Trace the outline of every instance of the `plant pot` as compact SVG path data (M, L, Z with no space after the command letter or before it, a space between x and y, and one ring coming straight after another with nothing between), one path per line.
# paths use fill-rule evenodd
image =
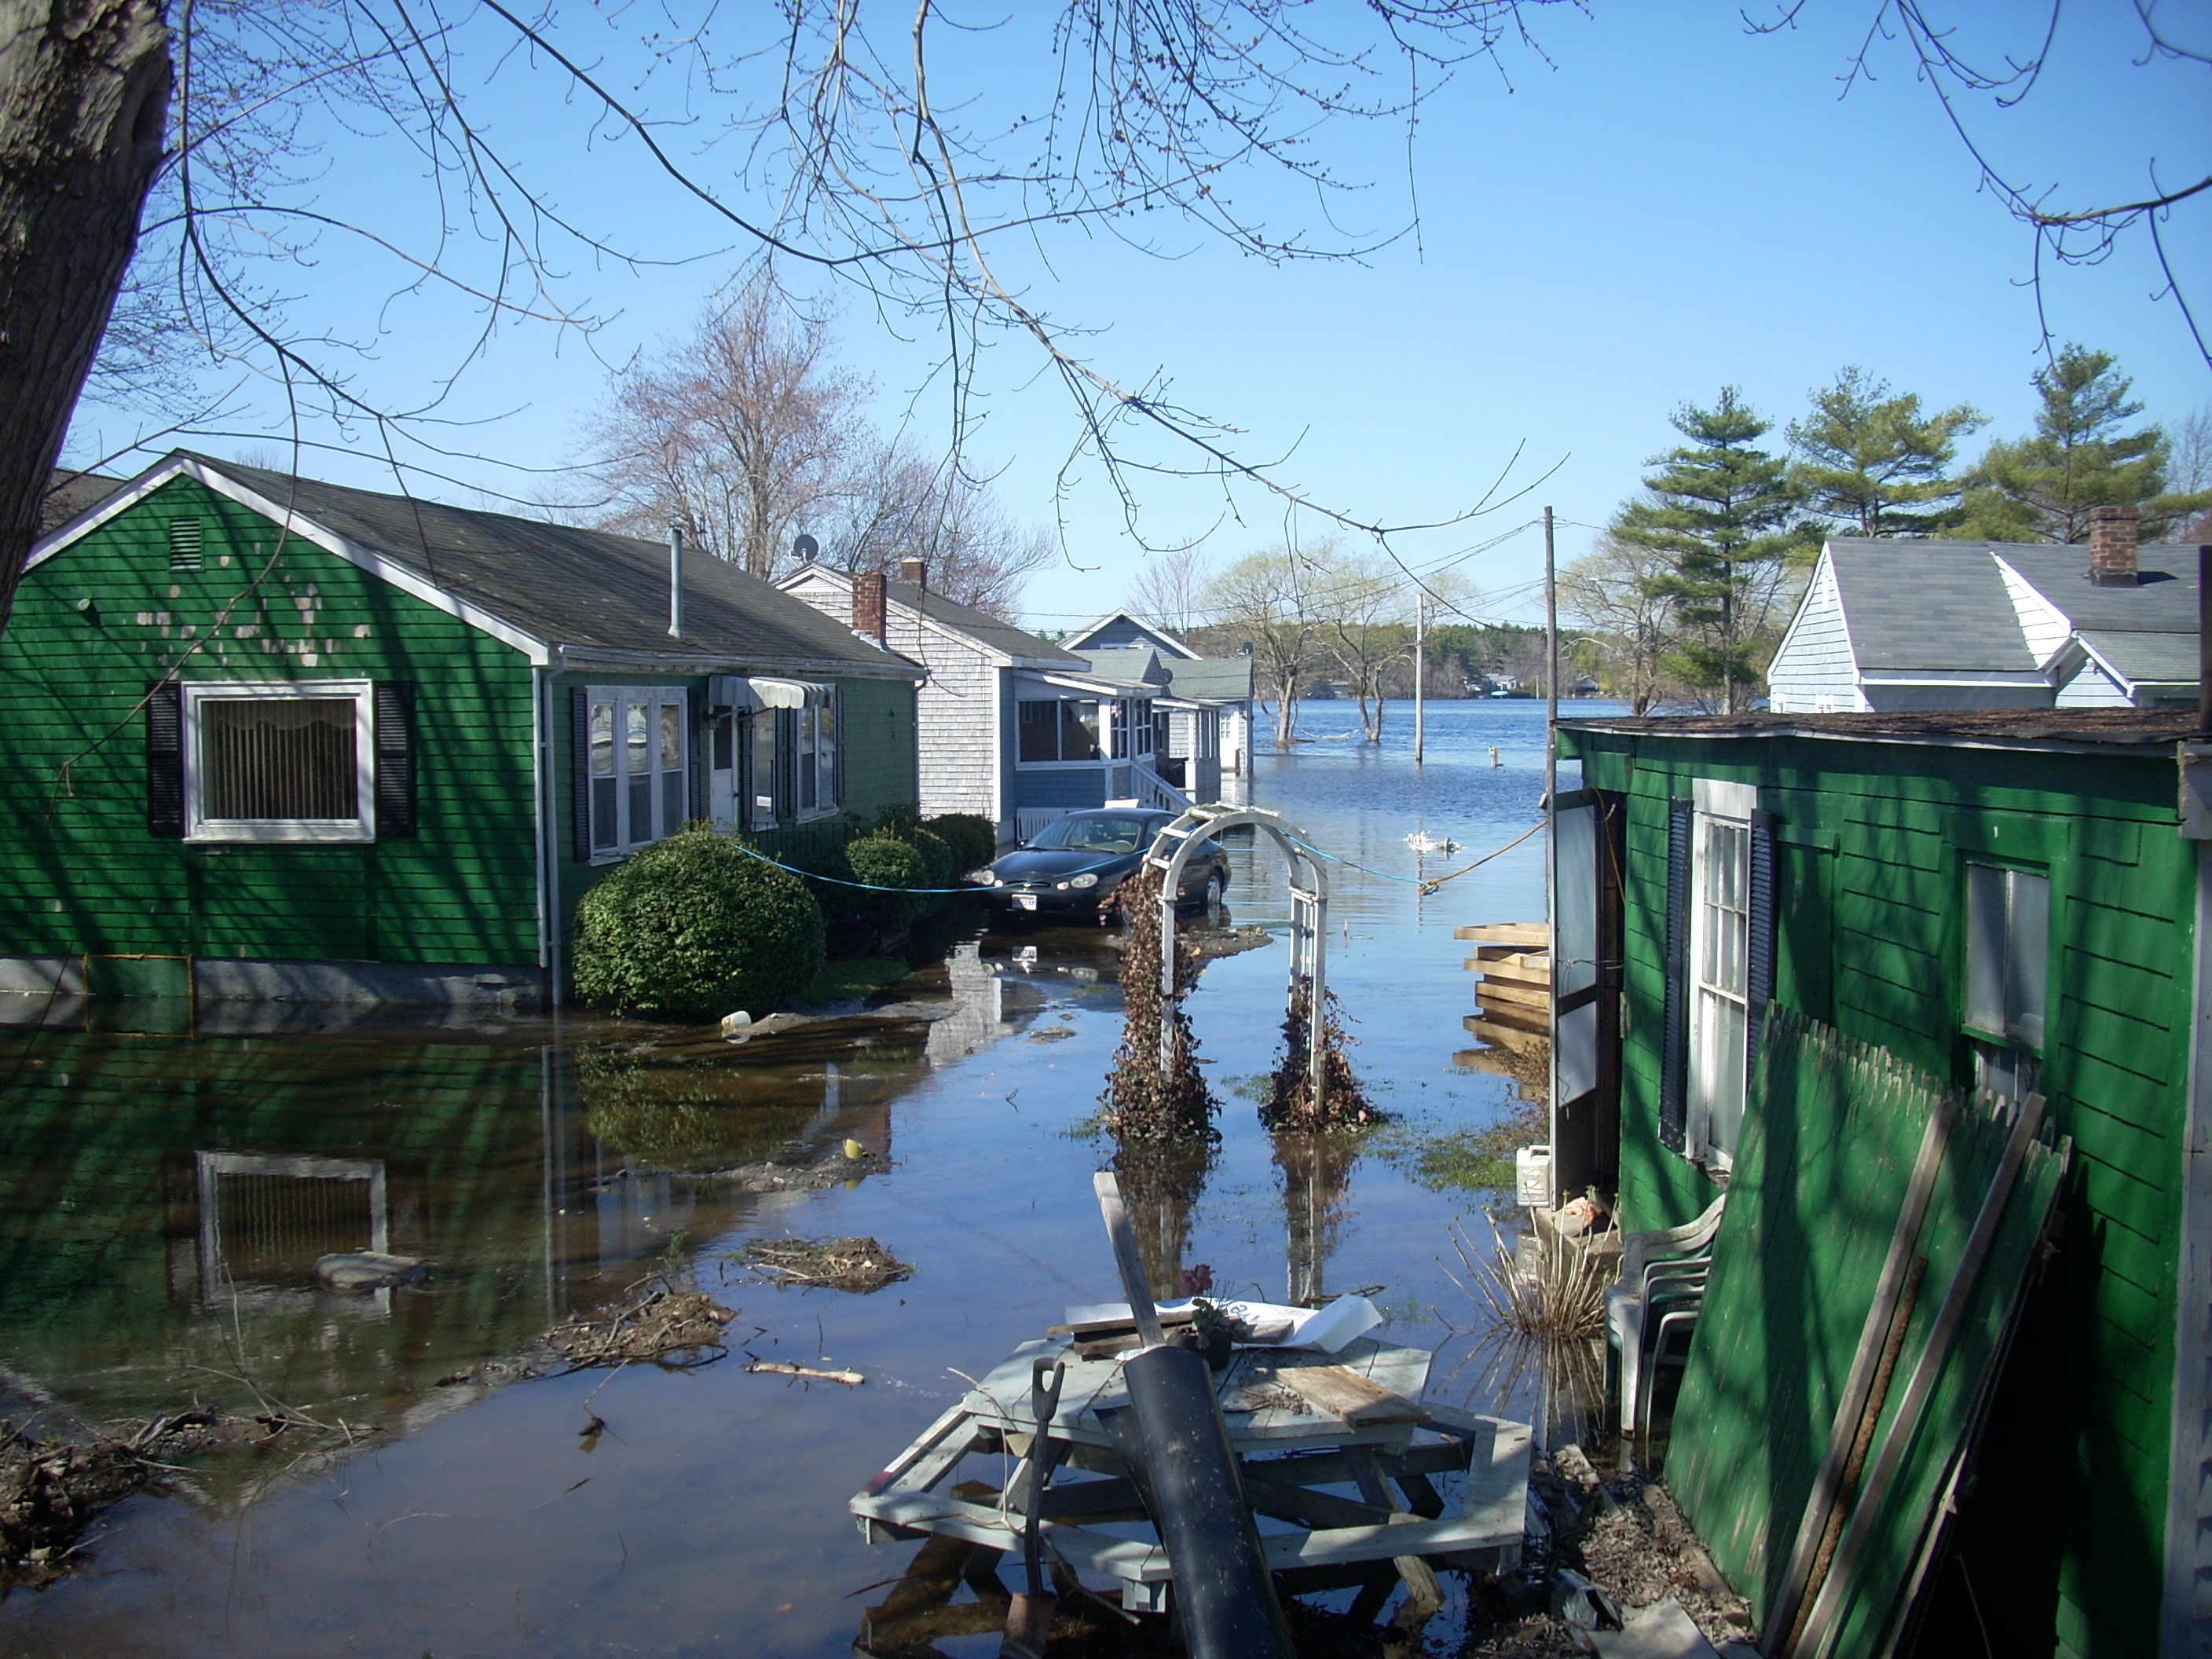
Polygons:
M1213 1372L1226 1370L1234 1358L1233 1340L1228 1330L1220 1327L1206 1330L1187 1329L1177 1333L1172 1340L1175 1345L1199 1352Z

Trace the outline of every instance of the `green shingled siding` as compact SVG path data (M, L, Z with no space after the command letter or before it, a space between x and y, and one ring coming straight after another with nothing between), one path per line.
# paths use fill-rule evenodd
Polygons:
M1639 1230L1689 1220L1715 1189L1657 1138L1664 960L1667 805L1700 776L1753 783L1778 822L1777 1000L1961 1083L1971 1079L1971 1052L1962 1033L1964 866L1971 857L2049 870L2052 957L2043 1084L2058 1127L2076 1143L2063 1239L2023 1329L1990 1433L2006 1455L1990 1461L1963 1534L1969 1560L2004 1554L2019 1584L2045 1574L2051 1589L2001 1610L2021 1650L2114 1654L2153 1651L2162 1565L2191 984L2194 849L2176 835L2172 755L2112 757L1778 738L1691 739L1568 732L1565 750L1582 756L1589 783L1627 794L1626 949L1620 1199L1625 1224Z
M0 954L100 953L526 964L537 960L531 755L531 667L517 651L307 542L278 542L270 522L189 479L176 478L27 574L0 648ZM420 831L415 838L346 846L211 846L154 838L146 829L144 716L133 711L148 685L179 661L185 680L407 679L414 684ZM201 570L172 571L168 526L178 518L199 520L204 538Z

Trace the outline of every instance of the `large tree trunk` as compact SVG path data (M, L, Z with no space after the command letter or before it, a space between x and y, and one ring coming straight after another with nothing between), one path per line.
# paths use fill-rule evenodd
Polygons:
M135 246L142 209L163 152L171 81L170 37L162 0L0 0L0 626L4 626L72 412Z

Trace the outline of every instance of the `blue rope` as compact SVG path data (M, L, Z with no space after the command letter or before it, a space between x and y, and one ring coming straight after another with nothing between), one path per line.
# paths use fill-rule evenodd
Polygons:
M931 895L977 894L993 890L986 887L973 885L944 888L891 887L831 877L788 865L739 842L735 842L738 850L757 860L805 879L828 883L847 888L872 891ZM1100 864L1067 873L1071 875L1085 873L1104 866Z

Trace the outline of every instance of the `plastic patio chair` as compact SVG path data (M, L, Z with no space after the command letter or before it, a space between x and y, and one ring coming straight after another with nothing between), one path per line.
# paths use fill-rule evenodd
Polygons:
M1648 1316L1660 1302L1679 1310L1685 1299L1699 1300L1725 1204L1725 1194L1692 1222L1677 1227L1630 1234L1624 1241L1620 1279L1607 1290L1606 1315L1608 1346L1617 1357L1613 1369L1619 1387L1620 1428L1632 1434L1645 1414L1651 1368L1645 1362L1658 1329Z

